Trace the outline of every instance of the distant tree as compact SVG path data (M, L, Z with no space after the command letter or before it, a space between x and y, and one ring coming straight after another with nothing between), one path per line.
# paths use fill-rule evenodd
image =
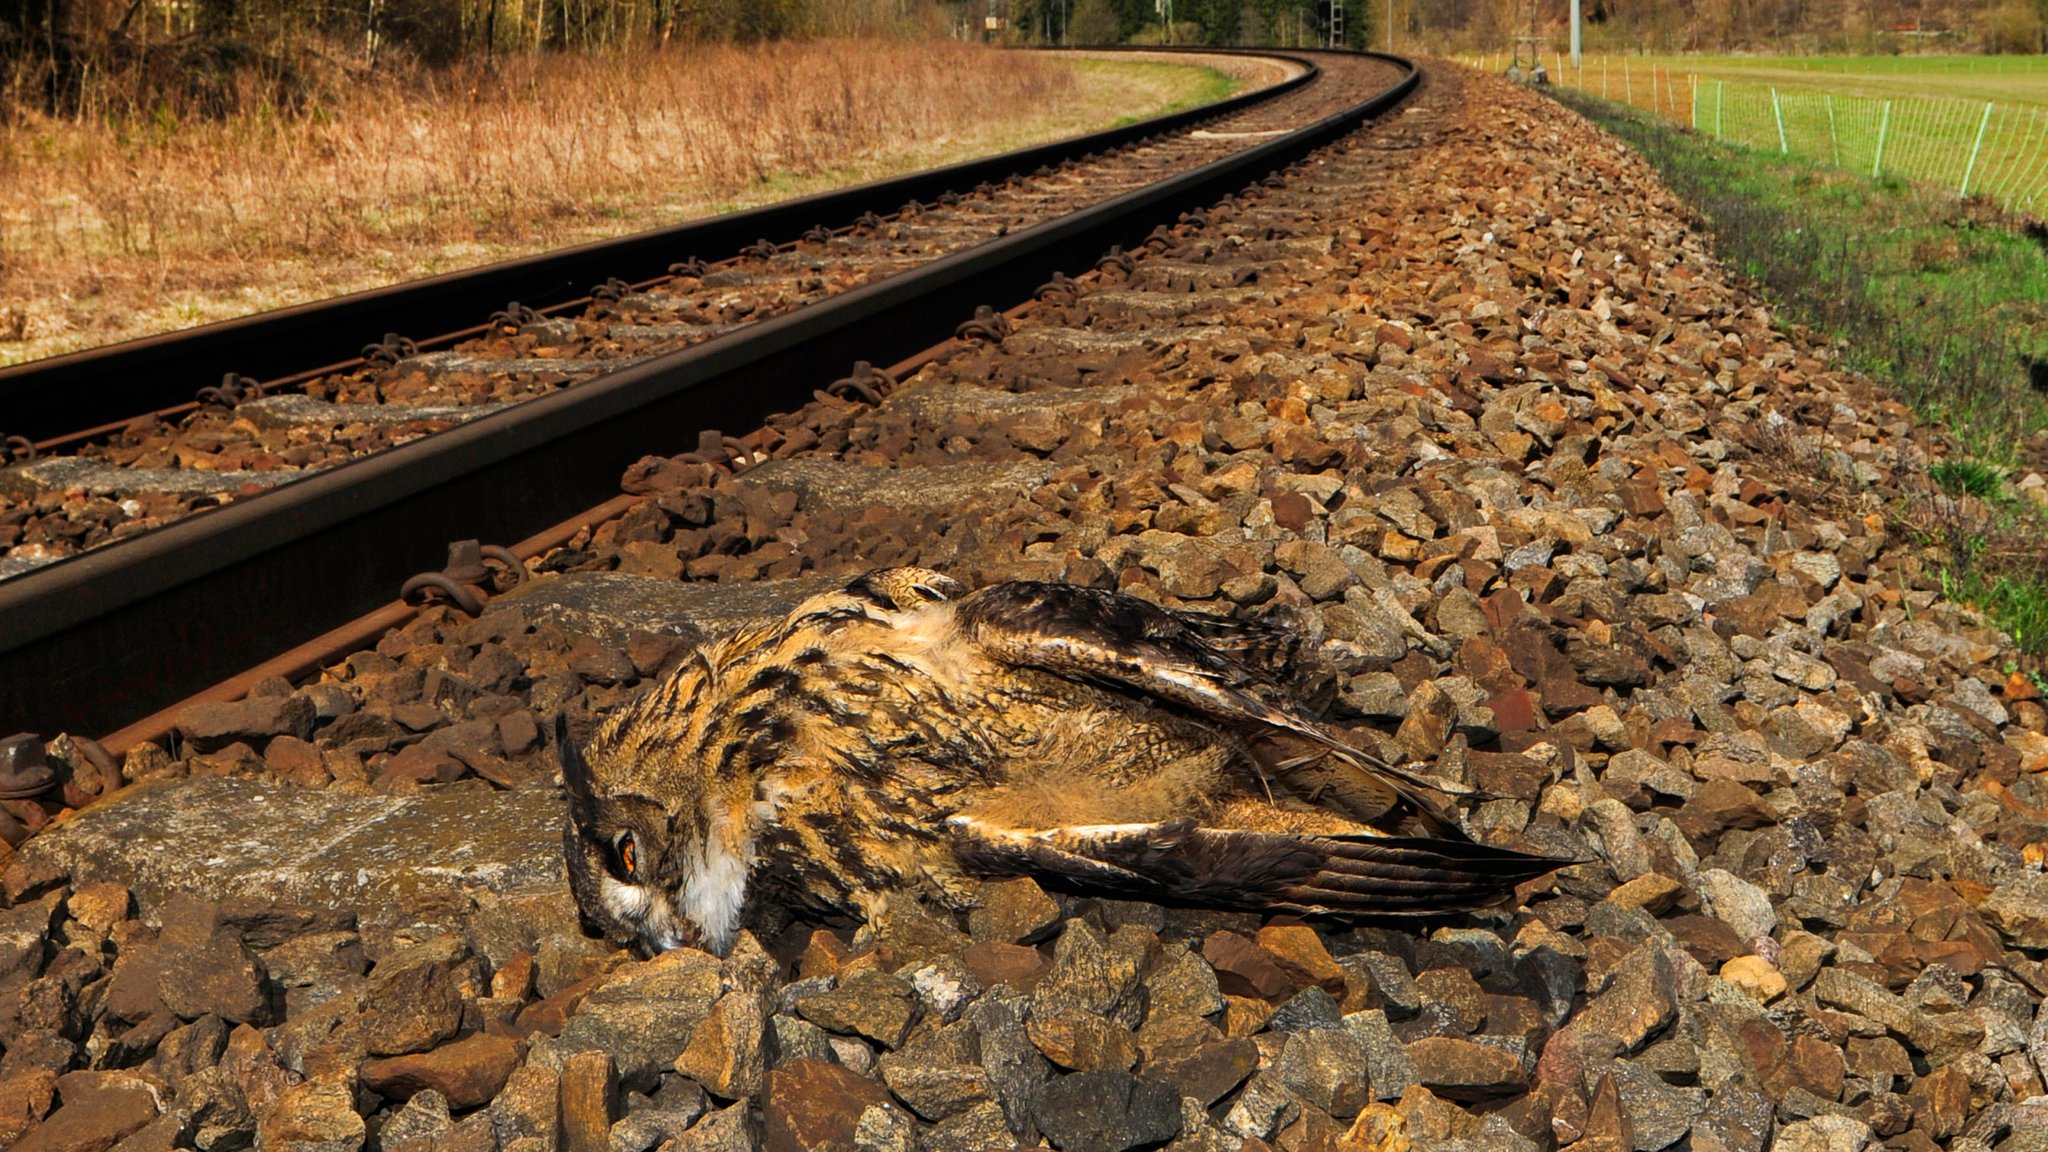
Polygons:
M1110 0L1075 0L1072 12L1070 43L1085 45L1120 43L1125 37L1124 30Z
M2023 0L2009 0L1989 13L1986 23L1986 49L1991 52L2025 54L2038 53L2048 49L2048 19L2044 19L2044 5Z

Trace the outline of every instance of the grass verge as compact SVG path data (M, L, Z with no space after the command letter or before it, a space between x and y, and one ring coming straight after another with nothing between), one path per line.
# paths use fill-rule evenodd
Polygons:
M1957 451L1928 468L1924 491L1911 497L1903 519L1943 552L1943 587L1959 602L1973 604L2032 653L2048 651L2048 485L2048 299L2048 237L2037 222L2010 218L1987 206L1890 179L1877 181L1714 141L1627 106L1564 90L1557 98L1621 138L1646 158L1713 235L1720 259L1753 281L1783 316L1835 339L1843 363L1892 388L1923 420L1943 428Z
M218 116L188 115L103 93L97 114L76 119L0 115L0 364L18 362L631 232L1047 141L1217 98L1245 82L1204 67L999 51L951 41L842 40L607 54L546 54L395 76L370 73L343 79L308 106L288 109L257 93Z

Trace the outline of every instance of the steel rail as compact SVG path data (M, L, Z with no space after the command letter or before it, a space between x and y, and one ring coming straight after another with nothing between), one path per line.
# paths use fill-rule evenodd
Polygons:
M423 346L477 332L489 310L517 300L544 312L587 300L590 288L613 278L636 283L666 277L670 265L694 257L712 261L763 239L790 244L816 225L848 225L867 211L886 216L913 200L922 201L1181 129L1272 100L1316 80L1314 63L1290 52L1242 52L1308 65L1302 74L1231 98L1138 123L979 159L654 230L35 361L0 369L0 433L40 443L75 439L84 430L103 432L146 414L188 407L196 391L232 372L262 381L305 378L358 363L361 347L391 331L418 339ZM1234 54L1209 48L1201 54Z
M1378 95L1311 124L1166 180L718 338L0 583L0 731L108 733L221 679L221 669L247 667L384 605L404 578L444 556L449 539L519 540L616 495L621 470L644 454L672 454L709 428L753 428L769 414L798 406L858 358L886 364L948 337L974 303L1022 300L1055 272L1089 267L1111 245L1140 243L1150 229L1306 156L1402 101L1420 80L1409 60L1369 53L1402 69L1402 78Z

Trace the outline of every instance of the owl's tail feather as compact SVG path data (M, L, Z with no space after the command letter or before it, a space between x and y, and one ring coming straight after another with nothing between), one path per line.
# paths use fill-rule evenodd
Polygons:
M1575 862L1458 840L1381 837L1359 834L1321 835L1205 828L1187 819L1148 824L1094 825L1044 829L999 828L969 817L953 818L957 855L965 866L990 873L1032 875L1054 885L1101 895L1247 910L1344 917L1435 915L1491 905L1509 896L1517 885Z

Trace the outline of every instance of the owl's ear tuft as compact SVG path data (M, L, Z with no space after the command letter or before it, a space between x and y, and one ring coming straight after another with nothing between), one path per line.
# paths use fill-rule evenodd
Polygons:
M557 714L554 727L556 749L565 789L573 801L588 805L595 800L594 779L588 763L570 735L565 711Z

